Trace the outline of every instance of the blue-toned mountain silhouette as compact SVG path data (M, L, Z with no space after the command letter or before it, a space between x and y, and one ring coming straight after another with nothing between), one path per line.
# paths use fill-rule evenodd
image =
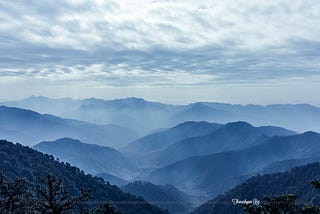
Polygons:
M86 144L77 140L69 138L63 138L55 141L46 142L42 142L34 146L33 148L46 154L52 155L55 157L60 159L60 161L67 162L82 169L87 173L93 174L102 173L107 173L121 178L125 178L130 179L133 175L138 173L138 167L125 157L121 153L114 149L109 147L100 146L92 144Z
M0 138L19 142L25 145L33 145L39 142L49 140L54 140L65 137L75 138L88 143L110 146L118 148L137 138L137 134L133 131L116 125L97 125L85 122L57 117L52 115L38 113L33 111L11 107L0 106Z
M236 121L246 121L256 126L262 126L269 125L278 126L300 132L312 130L315 131L320 131L320 108L306 104L279 104L263 106L259 105L235 105L223 103L205 102L201 102L184 105L171 105L147 101L140 98L130 98L111 100L107 100L91 98L80 100L75 100L67 98L63 99L53 99L45 97L33 97L35 96L20 101L8 102L2 103L5 105L33 110L42 113L53 114L61 117L65 117L98 124L115 124L135 130L144 135L155 129L175 126L180 123L191 120L196 121L203 121L219 123L226 123Z
M170 183L177 186L185 190L198 190L212 196L219 194L240 183L257 171L272 162L293 159L313 158L318 159L320 150L320 134L312 132L307 132L302 134L290 136L280 136L272 137L257 145L243 149L218 153L205 156L196 156L182 160L155 170L149 175L148 180L156 184L163 184Z
M177 126L162 132L158 132L139 139L125 147L122 151L141 165L145 167L160 167L194 156L198 156L205 155L227 151L237 150L249 147L263 142L271 136L283 136L296 134L295 132L278 127L267 126L261 127L255 127L245 122L236 122L225 124L226 125L203 122L186 122Z
M193 208L193 204L191 201L190 197L171 185L155 185L149 182L141 181L136 181L126 185L122 187L122 190L131 194L143 197L146 200L150 203L170 212L171 213L181 214L190 212Z

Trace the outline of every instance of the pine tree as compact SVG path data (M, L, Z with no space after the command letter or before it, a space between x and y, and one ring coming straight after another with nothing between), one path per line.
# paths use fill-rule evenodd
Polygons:
M91 191L84 189L83 188L79 196L73 196L69 194L65 187L62 183L62 178L57 179L50 174L48 174L46 179L39 178L39 184L37 184L36 189L40 197L39 204L40 209L45 211L45 213L58 214L65 213L75 208L80 205L84 202L88 201L91 197Z
M0 173L0 213L34 213L37 209L37 205L35 196L32 190L32 184L26 180L22 178L18 178L11 181L6 179L5 176Z

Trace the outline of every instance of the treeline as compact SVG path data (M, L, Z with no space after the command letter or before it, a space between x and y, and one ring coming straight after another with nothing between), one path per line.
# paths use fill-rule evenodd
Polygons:
M192 214L224 213L242 214L245 213L241 205L235 205L232 203L232 199L247 200L251 200L255 198L259 200L263 203L268 201L275 202L283 196L294 194L297 196L294 199L294 205L301 208L305 205L320 205L320 191L310 184L311 181L320 181L320 163L313 163L307 165L294 168L292 170L282 173L278 173L259 175L249 178L248 180L223 194L216 197L216 198L205 203L192 212ZM267 213L266 211L261 213Z
M243 204L244 211L248 214L274 214L278 213L285 214L294 214L298 213L305 214L320 214L320 206L309 204L301 205L296 203L297 195L295 194L288 194L284 195L273 197L264 196L262 203L258 204ZM312 181L311 184L315 186L316 189L320 189L320 182L318 181Z
M97 205L103 205L106 201L109 206L114 207L117 212L133 214L138 213L142 214L147 213L157 214L160 213L167 213L159 208L150 204L143 199L124 192L116 186L110 184L101 178L86 174L80 169L69 164L58 161L53 156L47 155L20 144L14 144L4 140L0 140L0 168L5 186L21 186L21 190L25 189L27 194L22 196L18 194L14 197L31 198L27 195L31 192L33 197L39 201L41 198L37 189L38 186L42 183L40 179L47 179L48 173L67 187L67 191L72 197L80 197L82 190L90 190L90 200L86 200L85 203L90 208L97 208ZM76 202L72 209L78 209L78 207L85 202ZM23 205L23 200L18 203ZM18 185L14 183L18 181ZM36 207L40 204L36 203Z
M0 174L0 213L8 213L12 214L19 213L46 213L50 214L73 213L95 213L99 214L101 213L116 214L121 213L106 202L99 204L92 204L92 192L88 189L82 189L78 195L71 195L68 191L67 187L63 184L61 178L56 178L49 173L46 178L38 178L38 182L32 183L23 178L18 178L10 180L6 178L3 174Z

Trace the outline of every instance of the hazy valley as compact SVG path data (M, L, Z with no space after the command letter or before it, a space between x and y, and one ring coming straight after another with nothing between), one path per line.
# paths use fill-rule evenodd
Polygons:
M317 132L320 126L320 108L309 105L281 105L259 106L249 105L245 106L216 103L198 103L177 106L151 102L138 98L111 100L87 99L83 100L61 99L54 99L43 97L31 97L22 101L4 102L0 108L0 138L25 145L45 154L51 155L60 162L70 164L77 167L85 173L101 177L107 182L118 186L123 191L143 198L151 204L173 213L187 213L195 209L194 213L207 213L202 210L236 209L229 207L225 208L213 207L206 204L197 209L195 208L208 200L225 200L245 182L251 182L254 176L279 172L288 173L292 168L320 161L320 136ZM10 164L1 169L12 170L18 166ZM5 175L12 177L24 174L18 172ZM127 209L120 206L113 204L126 214ZM28 154L21 153L18 158L27 158ZM36 175L29 175L30 179ZM285 192L285 188L278 193ZM304 203L309 198L304 198ZM28 166L22 165L28 170ZM316 175L313 179L319 179Z

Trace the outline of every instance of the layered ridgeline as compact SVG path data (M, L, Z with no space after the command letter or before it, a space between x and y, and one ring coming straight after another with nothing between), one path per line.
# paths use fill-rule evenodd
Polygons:
M93 196L93 204L97 204L107 202L118 209L123 213L128 213L132 214L139 213L165 213L164 211L146 202L140 196L139 198L124 192L117 187L104 182L102 179L85 174L78 168L71 166L67 162L66 164L55 161L53 156L45 155L32 149L31 148L1 140L0 143L0 168L3 174L8 178L25 177L31 182L36 182L38 176L45 178L49 172L50 173L57 177L61 177L65 185L67 186L71 193L76 193L80 192L81 188L87 188L92 190Z
M256 176L249 179L242 184L217 197L214 199L207 202L192 212L192 214L210 214L231 213L236 214L244 213L241 205L233 205L231 201L235 198L241 200L248 199L246 200L251 200L255 198L261 201L265 195L272 197L287 194L297 194L298 197L296 201L297 205L309 204L320 205L320 191L315 189L309 182L320 179L320 163L315 163L304 166L298 167L284 173L279 173Z
M28 109L43 113L47 113L69 118L100 124L115 124L133 129L145 135L152 130L165 127L170 127L186 121L204 121L220 123L226 123L239 120L246 121L257 126L268 125L280 126L301 132L311 130L320 131L320 109L311 105L303 104L294 105L288 104L280 104L264 106L256 105L235 105L220 103L201 102L184 105L175 106L155 102L151 102L138 98L131 98L111 100L96 99L94 98L80 100L66 99L52 99L44 97L31 97L24 100L12 102L3 103L4 105Z
M46 154L52 155L62 161L70 163L70 164L78 167L88 173L96 175L98 173L107 173L121 178L130 179L139 173L138 167L130 160L124 156L119 152L113 148L91 144L87 144L74 139L68 138L64 138L54 141L42 142L32 147L37 150Z
M167 117L173 114L177 110L174 106L153 102L148 102L139 98L132 98L111 100L107 100L91 98L82 100L64 99L54 99L43 97L34 97L34 96L24 100L12 102L3 103L4 105L28 109L43 113L52 114L67 118L71 118L97 124L115 124L135 130L141 134L145 134L157 128L167 127L166 123Z
M186 138L205 135L211 133L220 127L222 125L218 124L205 122L186 122L165 130L152 133L135 141L120 149L120 151L125 154L140 165L144 167L154 167L152 158L153 158L155 153L159 152L167 148L177 142Z
M33 145L41 141L54 140L65 137L75 138L88 143L93 143L101 145L111 146L117 148L137 138L137 134L133 131L116 125L97 125L85 122L57 117L52 115L42 114L28 110L4 106L0 106L0 138L18 142L25 145Z
M190 212L192 210L193 206L192 200L185 194L173 186L171 185L155 185L149 182L141 181L136 181L123 186L122 189L123 191L142 197L149 202L165 210L167 210L171 213L181 214Z
M127 180L119 177L117 176L115 176L105 172L101 172L103 173L98 173L95 175L104 179L104 180L109 182L110 183L114 185L116 185L120 187L125 185L131 182Z
M294 159L296 160L303 159L320 160L319 154L320 150L320 134L312 132L307 132L302 134L287 136L265 137L265 140L258 140L258 142L246 148L216 153L212 150L213 154L201 156L194 156L154 170L145 178L155 184L164 184L169 183L178 187L187 192L197 191L210 196L214 196L223 192L242 182L247 178L259 172L265 167L274 162ZM222 148L225 142L211 142L220 144ZM237 143L245 143L241 141Z
M188 158L195 156L200 156L227 151L238 150L262 143L270 137L273 136L284 136L297 134L294 132L283 128L270 126L255 127L245 122L234 122L223 125L214 123L202 122L186 122L167 130L148 135L133 142L120 150L126 155L134 160L141 166L155 168L164 166Z

